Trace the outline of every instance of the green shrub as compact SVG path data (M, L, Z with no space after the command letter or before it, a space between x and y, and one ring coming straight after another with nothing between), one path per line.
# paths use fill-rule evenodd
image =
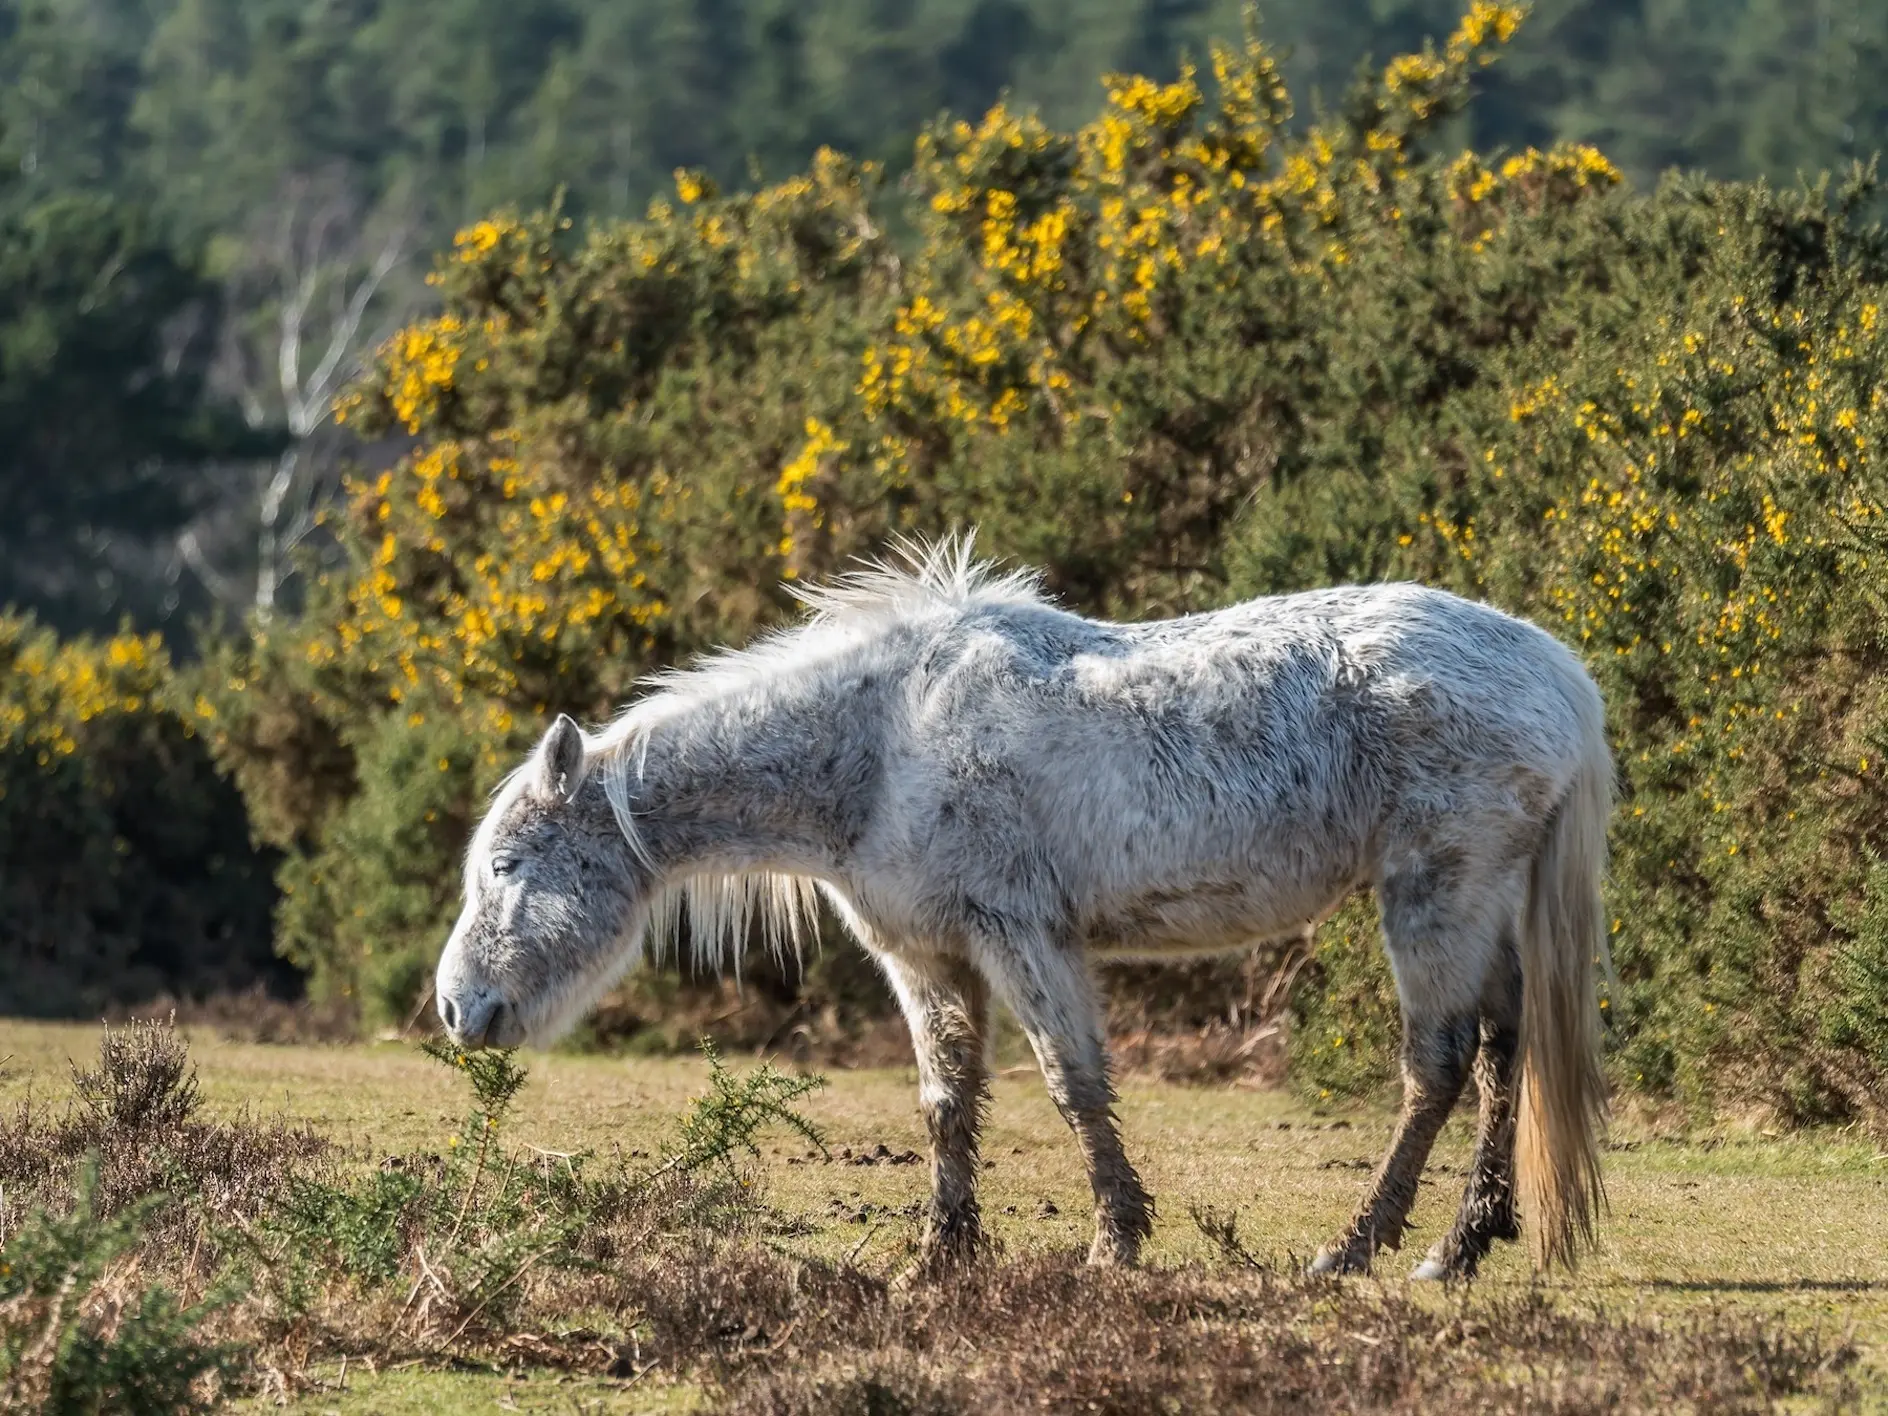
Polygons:
M140 1246L143 1225L161 1199L154 1196L105 1218L96 1213L97 1164L89 1163L82 1169L72 1212L58 1218L37 1210L0 1250L0 1411L65 1416L110 1412L133 1416L172 1416L211 1409L215 1402L214 1380L234 1369L235 1353L200 1336L200 1324L235 1295L224 1288L198 1304L183 1305L161 1285L142 1286L120 1262Z
M598 1166L590 1154L513 1153L504 1144L504 1120L528 1076L508 1052L466 1051L428 1041L421 1050L465 1077L474 1105L440 1157L396 1157L365 1177L291 1176L286 1197L264 1222L266 1278L284 1316L303 1317L340 1283L361 1297L401 1287L408 1293L397 1320L417 1332L464 1334L475 1321L496 1332L529 1296L529 1275L592 1272L618 1256L616 1228L674 1227L685 1217L707 1229L736 1224L755 1206L752 1188L736 1164L742 1153L759 1158L755 1138L767 1127L785 1127L823 1150L821 1133L793 1104L824 1084L818 1077L786 1077L767 1064L743 1076L730 1073L709 1045L710 1086L685 1114L656 1161L629 1169Z
M1396 1078L1396 1051L1401 1033L1388 961L1379 938L1376 911L1366 900L1354 899L1320 930L1311 957L1295 979L1290 998L1289 1058L1292 1082L1314 1100L1366 1095Z
M450 718L431 717L421 722L392 718L370 720L375 731L355 746L362 787L331 826L322 860L293 859L283 873L284 904L279 916L278 946L310 975L317 992L357 995L369 1023L399 1023L428 999L432 968L460 906L459 862L476 821L473 810L493 776L482 760L487 749Z

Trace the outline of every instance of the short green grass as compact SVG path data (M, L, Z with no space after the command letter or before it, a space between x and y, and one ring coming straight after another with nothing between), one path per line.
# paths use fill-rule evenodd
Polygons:
M521 1412L560 1416L682 1416L704 1409L697 1389L684 1385L652 1385L648 1382L609 1381L586 1376L540 1371L492 1372L472 1370L434 1371L416 1366L376 1373L356 1367L345 1371L333 1363L319 1369L325 1388L304 1395L285 1409L309 1416L435 1416L439 1413ZM282 1409L264 1398L255 1403L260 1410Z
M1611 1204L1602 1251L1575 1276L1535 1280L1515 1246L1506 1246L1483 1271L1485 1285L1547 1284L1572 1300L1664 1313L1710 1305L1855 1334L1872 1369L1888 1371L1888 1155L1858 1131L1773 1135L1729 1129L1678 1135L1622 1122L1606 1162ZM1190 1205L1237 1209L1248 1248L1282 1257L1307 1256L1344 1220L1388 1137L1389 1113L1372 1107L1321 1115L1285 1093L1127 1083L1119 1106L1127 1142L1161 1208L1148 1263L1206 1257L1207 1244L1187 1217ZM465 1110L457 1080L407 1046L281 1047L237 1044L199 1035L191 1043L208 1106L311 1121L366 1163L385 1153L445 1145ZM841 1153L923 1150L912 1069L841 1072L805 1108L827 1133L836 1158L825 1162L785 1136L771 1144L761 1176L770 1203L803 1220L807 1232L784 1243L805 1253L856 1254L867 1266L902 1267L918 1225L909 1212L926 1187L925 1165L850 1164ZM654 1148L707 1075L699 1059L628 1059L548 1053L527 1058L532 1075L507 1129L511 1140L557 1151ZM1016 1065L997 1076L985 1144L984 1205L992 1232L1009 1251L1086 1247L1088 1194L1074 1147L1032 1068ZM695 1398L689 1388L568 1378L545 1372L353 1371L298 1403L296 1410L349 1413L452 1410L684 1411ZM96 1048L96 1027L0 1022L0 1105L64 1097L68 1059L89 1060ZM1465 1113L1444 1134L1418 1206L1410 1251L1387 1258L1378 1281L1396 1283L1450 1217L1469 1141Z

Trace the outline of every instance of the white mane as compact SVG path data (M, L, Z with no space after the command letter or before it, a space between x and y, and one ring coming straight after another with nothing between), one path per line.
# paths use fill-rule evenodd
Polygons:
M790 594L814 612L814 624L848 619L876 619L895 614L916 614L934 608L959 610L975 605L1044 604L1040 573L1026 568L1004 571L993 562L974 559L974 532L930 542L899 536L890 543L896 562L872 561L826 585L788 586Z
M812 613L802 623L768 633L748 647L709 654L692 666L651 676L653 689L586 742L586 772L599 772L623 836L644 865L653 868L631 801L643 775L650 736L660 725L700 704L748 690L788 672L801 672L837 661L887 621L988 605L1045 605L1038 572L1003 569L975 558L973 532L932 541L900 537L891 542L892 560L873 560L825 585L791 585L788 591ZM686 916L696 968L739 976L740 956L756 924L771 955L799 959L818 917L819 884L803 876L758 871L727 874L700 874L667 882L650 901L645 922L628 955L633 964L652 952L660 959L674 952Z

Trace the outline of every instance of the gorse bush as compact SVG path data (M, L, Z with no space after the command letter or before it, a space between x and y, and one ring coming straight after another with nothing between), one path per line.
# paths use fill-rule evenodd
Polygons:
M704 1039L700 1047L710 1066L710 1089L696 1100L678 1127L676 1139L661 1169L692 1174L712 1167L732 1175L743 1155L757 1161L761 1155L755 1137L770 1125L794 1132L823 1155L828 1151L820 1129L795 1108L795 1103L826 1085L817 1075L790 1076L767 1064L739 1077L726 1069L713 1042Z
M608 1164L591 1155L508 1150L503 1124L528 1075L506 1051L470 1051L428 1041L421 1050L465 1078L474 1105L440 1157L393 1157L365 1177L340 1178L315 1172L291 1177L287 1194L263 1223L266 1284L284 1320L305 1320L348 1290L355 1298L405 1292L394 1321L416 1339L460 1338L473 1329L501 1333L533 1292L529 1279L594 1274L647 1243L653 1230L681 1222L738 1233L754 1221L757 1199L741 1161L760 1158L756 1137L769 1128L785 1129L824 1150L820 1131L793 1104L825 1084L818 1076L788 1077L768 1064L736 1076L705 1043L710 1085L681 1118L658 1160L640 1165Z
M465 1074L476 1104L442 1158L396 1158L364 1178L340 1179L314 1174L293 1177L286 1198L265 1221L267 1272L284 1316L301 1319L333 1293L337 1279L367 1293L405 1279L409 1289L398 1318L415 1332L463 1330L477 1319L500 1325L524 1296L519 1284L534 1269L583 1266L583 1228L598 1215L598 1187L586 1183L580 1156L535 1163L504 1155L498 1141L501 1124L527 1075L504 1052L473 1053L427 1043L427 1054Z
M50 1112L27 1101L0 1124L0 1411L166 1416L212 1408L223 1383L241 1366L237 1349L214 1329L243 1295L242 1273L226 1262L233 1248L224 1229L258 1219L286 1192L292 1170L324 1168L331 1146L305 1128L203 1119L195 1071L183 1039L166 1023L138 1023L101 1031L96 1067L72 1066L72 1098L64 1112ZM170 1263L154 1263L154 1251L172 1255Z
M1421 133L1466 101L1471 78L1515 27L1512 10L1481 5L1440 51L1401 62L1360 98L1356 119L1294 138L1278 69L1259 44L1214 52L1211 81L1110 80L1105 114L1075 135L1002 110L925 136L911 181L918 259L900 254L874 169L824 152L803 178L731 197L689 172L644 221L571 233L557 213L495 218L466 229L435 273L442 313L396 337L342 412L356 429L417 437L411 456L355 490L340 532L351 565L317 583L307 620L250 648L214 732L269 840L291 853L280 943L328 993L359 994L370 1017L406 1016L452 914L460 824L552 706L597 717L615 709L640 673L773 622L790 609L778 583L828 573L897 531L982 522L988 547L1046 565L1054 589L1085 607L1151 614L1223 600L1233 588L1227 536L1262 489L1297 468L1332 281L1419 196ZM1579 149L1536 184L1559 209L1612 180L1603 159ZM466 751L409 752L425 736Z
M1517 8L1477 1L1441 42L1395 59L1310 126L1297 124L1275 60L1257 40L1215 51L1169 84L1110 77L1096 120L1072 133L1003 107L926 132L897 193L869 165L823 151L802 177L735 195L686 170L643 220L575 230L556 210L474 223L436 265L437 314L397 335L340 411L354 428L413 440L396 466L355 484L333 527L346 562L315 578L303 620L218 648L193 676L190 721L241 785L255 829L283 857L276 943L326 993L379 1023L416 1017L457 900L459 852L487 791L555 709L600 719L649 671L790 614L780 582L828 574L897 533L980 524L984 549L1044 566L1052 590L1083 611L1146 617L1336 581L1414 578L1484 598L1545 625L1581 651L1607 696L1621 782L1610 899L1620 983L1605 1000L1621 1082L1698 1106L1760 1103L1794 1119L1881 1114L1888 1100L1888 911L1883 881L1884 595L1888 241L1861 217L1875 199L1868 172L1794 191L1687 180L1629 192L1604 153L1579 145L1479 155L1439 145L1520 19ZM1394 1011L1368 908L1351 907L1288 970L1295 1073L1317 1092L1364 1090L1390 1074ZM1250 984L1197 968L1180 993ZM25 762L44 775L64 760L42 743Z
M161 1200L156 1195L108 1217L97 1213L98 1177L95 1163L82 1168L71 1213L60 1217L38 1210L0 1248L0 1412L71 1416L108 1412L134 1416L174 1416L215 1406L214 1381L234 1369L236 1353L201 1334L204 1321L235 1298L234 1290L219 1290L198 1304L185 1306L161 1285L142 1286L115 1267L141 1246L144 1223Z
M61 641L29 619L0 615L0 1013L38 1015L96 1011L113 1002L137 1002L163 991L204 992L285 980L270 947L274 860L252 841L245 806L234 785L217 770L197 729L198 718L155 636Z
M346 411L357 426L414 435L412 455L353 494L341 531L351 568L330 577L295 636L256 649L248 715L391 766L380 780L342 773L292 812L271 811L265 732L222 740L293 863L285 944L336 987L382 989L381 1012L403 1010L451 915L457 833L484 787L554 708L605 715L642 672L784 614L774 582L827 573L895 532L980 523L986 548L1045 566L1052 588L1078 609L1158 615L1333 581L1412 577L1485 598L1546 625L1581 650L1606 692L1622 778L1611 895L1621 985L1606 1001L1622 1081L1699 1104L1762 1101L1798 1118L1877 1112L1888 1098L1881 858L1883 476L1883 238L1858 220L1870 179L1797 191L1686 181L1632 194L1602 154L1581 145L1492 155L1436 151L1433 137L1519 22L1515 8L1477 2L1443 43L1396 59L1310 128L1297 128L1274 61L1255 40L1166 85L1110 78L1101 116L1075 133L1002 108L925 134L906 190L916 255L900 254L873 171L826 153L803 179L730 197L688 172L643 221L572 234L555 212L474 225L436 270L441 314L395 338ZM1393 1009L1368 910L1348 910L1294 968L1292 1054L1299 1079L1321 1092L1355 1091L1389 1075ZM411 961L391 970L336 921L353 911L376 921L374 944Z

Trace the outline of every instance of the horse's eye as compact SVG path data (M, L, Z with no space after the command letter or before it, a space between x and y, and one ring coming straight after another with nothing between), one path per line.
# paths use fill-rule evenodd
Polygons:
M494 877L502 878L511 874L515 871L517 864L516 858L511 856L500 856L493 858L491 864L491 871Z

